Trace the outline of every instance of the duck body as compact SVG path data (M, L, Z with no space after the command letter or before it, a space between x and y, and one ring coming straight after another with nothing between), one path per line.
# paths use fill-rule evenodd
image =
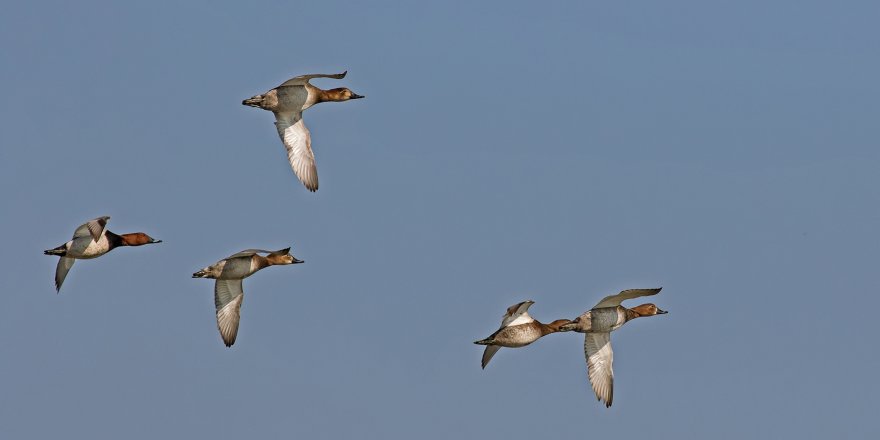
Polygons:
M55 283L58 292L76 259L93 259L101 256L120 246L138 246L155 243L161 243L163 240L156 240L144 233L140 232L118 235L106 229L106 225L111 217L103 216L85 223L76 229L72 239L64 244L52 249L45 250L43 254L61 257L56 268Z
M524 347L534 342L551 331L543 329L543 324L533 320L532 322L524 324L505 327L499 330L486 339L491 341L491 345L514 348Z
M353 92L347 88L324 90L310 84L309 81L314 78L324 78L343 79L348 72L337 74L314 74L297 76L262 94L243 100L241 104L274 112L276 129L287 152L290 165L297 177L310 192L318 191L318 178L315 157L311 145L311 135L302 118L303 112L317 103L326 102L341 102L365 97Z
M593 389L598 400L605 402L606 407L610 407L613 402L613 352L610 340L611 333L621 327L627 322L635 318L668 313L651 303L644 304L631 308L624 307L619 304L625 300L643 296L657 295L661 289L635 289L625 290L615 295L608 296L603 299L594 307L568 323L560 326L559 332L574 331L585 334L584 343L584 352L588 367L588 375Z
M625 324L630 319L626 308L621 306L609 307L592 309L586 312L579 317L580 326L577 331L582 332L610 332L616 330Z
M226 280L239 279L239 280L247 278L260 270L270 265L266 257L256 254L248 256L230 257L222 260L195 273L194 277Z
M243 285L242 280L269 266L304 263L290 254L290 247L276 251L270 251L258 249L250 249L239 252L202 269L193 274L193 278L204 278L215 279L214 297L218 329L225 345L230 348L235 342L240 321L240 309L243 299Z
M569 320L557 320L547 324L537 321L528 314L528 308L535 302L530 300L510 306L502 319L501 327L489 337L473 342L479 345L486 345L481 363L483 370L495 354L502 347L517 348L526 346L546 335L559 331L559 327L570 322Z
M120 241L119 236L108 231L96 241L91 236L85 237L79 237L71 240L53 250L58 251L50 254L77 259L90 259L99 257L107 253L120 245ZM44 252L52 252L48 250Z
M285 113L289 112L300 113L319 102L320 89L309 84L279 87L271 90L261 95L258 95L243 101L243 104L259 108L276 113Z

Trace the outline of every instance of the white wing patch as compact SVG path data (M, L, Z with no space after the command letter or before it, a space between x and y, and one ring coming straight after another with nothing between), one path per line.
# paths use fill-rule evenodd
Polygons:
M519 325L531 323L535 321L527 312L524 312L518 316L507 324L501 327L506 327Z
M610 341L610 333L585 333L584 349L588 368L588 373L591 384L598 400L604 400L607 408L612 405L613 397L613 353Z
M505 314L502 318L501 329L509 325L515 320L522 315L527 313L528 309L534 303L531 301L523 301L508 308Z
M311 146L310 133L303 121L301 113L276 113L276 127L288 154L288 159L294 172L307 189L313 192L318 189L318 178L315 158Z

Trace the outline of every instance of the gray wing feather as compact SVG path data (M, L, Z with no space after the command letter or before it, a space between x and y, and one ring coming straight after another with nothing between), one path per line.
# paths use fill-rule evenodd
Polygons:
M311 146L310 132L303 122L301 113L276 113L276 128L286 149L290 166L300 181L305 185L308 190L313 192L318 189L318 176L314 153Z
M233 345L236 339L240 320L240 309L243 299L242 280L217 280L215 284L215 302L218 328L225 345L228 347Z
M260 253L270 254L277 255L285 255L289 253L290 247L284 249L273 251L261 249L249 249L243 250L237 253L226 258L228 259L250 256Z
M620 305L623 301L639 297L655 295L660 292L662 288L656 288L654 289L634 289L624 290L617 294L608 296L604 298L592 308L616 307Z
M309 80L315 78L324 78L341 79L345 77L347 73L347 71L339 74L311 74L298 76L290 79L281 84L279 87L292 86L298 86L309 84Z
M56 269L55 280L56 292L59 292L62 285L69 271L72 267L75 262L74 258L65 257L61 257L57 265Z
M103 216L89 221L77 228L74 233L73 238L85 237L90 235L96 243L100 239L103 234L110 217L108 216Z
M286 255L290 253L290 247L271 252L269 253L272 255Z
M585 355L588 366L588 374L590 382L598 400L604 400L606 407L611 407L613 400L613 353L610 341L610 333L605 332L601 333L585 333L584 347Z
M250 256L260 253L271 253L272 251L265 250L259 249L247 249L236 253L226 258L227 259Z
M488 364L497 351L502 347L499 346L491 345L487 345L484 351L482 358L481 365L484 370Z

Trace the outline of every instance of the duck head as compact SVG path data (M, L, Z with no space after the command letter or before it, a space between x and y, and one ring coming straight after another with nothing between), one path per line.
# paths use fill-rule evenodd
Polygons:
M138 232L134 233L123 234L120 236L124 245L131 246L139 246L147 244L160 243L163 241L161 240L157 240L142 232Z
M559 319L553 321L546 325L553 332L557 332L562 331L561 328L562 327L571 323L573 321L566 319Z
M323 90L321 101L327 101L338 102L356 99L364 98L364 95L359 95L353 92L347 88L336 88L324 91Z
M271 265L287 265L291 264L304 263L304 260L300 260L296 258L290 254L290 248L286 248L281 250L270 253L266 258L268 263Z
M647 316L651 316L669 313L666 311L662 310L653 303L647 303L629 309L633 311L640 317Z

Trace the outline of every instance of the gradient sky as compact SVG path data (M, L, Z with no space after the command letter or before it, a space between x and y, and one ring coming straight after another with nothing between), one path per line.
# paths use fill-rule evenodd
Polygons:
M669 1L617 2L88 2L11 2L0 17L2 99L0 103L0 226L9 233L2 261L0 324L0 437L12 439L302 438L461 439L607 438L614 435L654 438L868 438L880 436L877 332L880 199L880 32L877 1ZM587 379L580 334L551 335L524 349L502 349L484 372L479 366L482 348L471 343L495 331L506 306L531 298L536 319L572 318L620 289L663 286L655 302L670 314L631 322L614 334L615 400L610 410L596 401ZM307 192L290 170L270 113L239 104L295 75L347 71L345 80L315 80L320 88L347 86L367 99L319 105L305 113L322 180L317 194ZM244 248L291 247L304 265L270 268L245 281L241 328L235 347L225 349L216 330L212 281L190 278L192 272ZM68 240L76 226L99 215L113 216L108 228L117 233L144 231L165 243L118 250L97 260L77 262L58 296L52 287L56 259L41 253Z

